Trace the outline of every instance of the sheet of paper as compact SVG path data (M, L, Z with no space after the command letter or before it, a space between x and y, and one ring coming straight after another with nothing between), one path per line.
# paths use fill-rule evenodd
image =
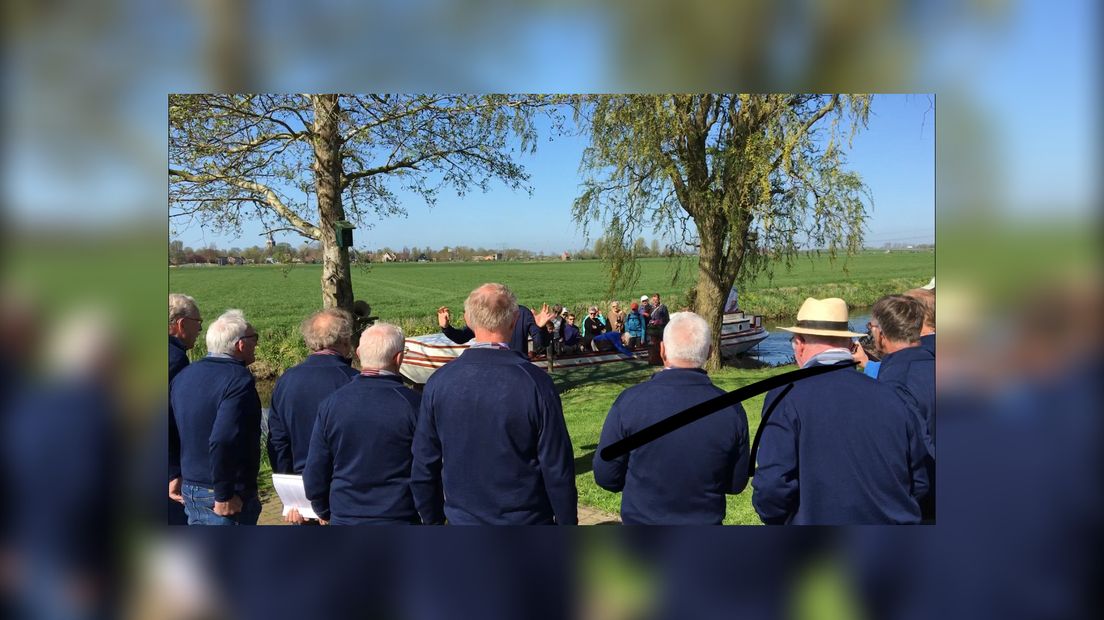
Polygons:
M283 515L286 516L292 508L296 508L302 517L312 519L318 518L305 494L302 477L298 475L273 474L272 478L274 487L283 505Z

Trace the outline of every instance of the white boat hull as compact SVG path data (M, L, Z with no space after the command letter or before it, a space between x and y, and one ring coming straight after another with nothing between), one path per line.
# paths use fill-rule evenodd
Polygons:
M441 333L407 338L404 358L400 373L414 383L425 384L435 371L456 358L469 348L467 344L455 344ZM761 317L739 313L725 315L722 325L721 352L723 356L734 356L745 352L766 338L768 334L762 326ZM636 360L647 360L648 349L637 349L630 357L617 352L596 352L558 357L553 360L553 368L566 368ZM530 362L539 367L548 370L548 360L542 357Z

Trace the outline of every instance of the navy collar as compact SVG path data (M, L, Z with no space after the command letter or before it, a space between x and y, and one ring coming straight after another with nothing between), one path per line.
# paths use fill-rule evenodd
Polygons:
M169 345L180 349L186 352L186 349L181 340L175 336L169 335Z
M666 368L655 373L650 380L654 381L683 383L690 384L703 384L707 383L711 384L708 374L704 369L698 368Z
M315 366L350 366L350 360L334 354L322 354L312 353L304 360L304 364Z

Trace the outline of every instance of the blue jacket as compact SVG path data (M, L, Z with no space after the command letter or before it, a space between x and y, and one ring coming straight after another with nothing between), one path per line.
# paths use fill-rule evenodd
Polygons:
M936 338L936 334L928 334L930 335L921 336L920 341L920 346L925 349L930 351L933 356L935 356Z
M303 475L304 487L316 513L335 524L402 523L419 523L410 488L412 445L420 400L419 395L403 385L401 378L396 376L358 376L321 402Z
M753 506L765 524L816 524L820 525L917 523L921 517L918 502L929 490L924 464L926 454L920 422L892 388L853 370L845 369L803 380L767 393L763 408L765 423L758 454L758 467L753 479Z
M577 504L572 444L564 421L560 399L549 376L515 352L490 348L469 349L433 374L424 389L413 449L414 459L411 480L415 502L424 523L441 523L446 517L451 524L552 524L576 524Z
M935 442L935 357L930 351L922 346L907 347L882 358L877 380L899 388L901 396L914 408L923 423L927 441L933 457Z
M181 370L189 364L189 360L183 343L177 338L169 335L169 381L170 383Z
M625 322L625 329L628 334L642 340L644 338L645 328L645 323L643 318L639 312L632 311L630 310L627 314Z
M350 366L348 361L335 355L323 354L312 354L299 364L285 371L276 384L272 396L268 422L269 431L268 452L273 473L297 474L302 472L307 460L307 453L320 403L359 374Z
M528 340L532 338L535 350L540 350L547 346L546 332L535 324L535 317L530 309L523 305L519 305L519 315L514 327L513 333L508 345L510 349L528 357L529 353ZM470 328L466 327L460 329L449 326L445 326L441 331L448 338L458 344L466 343L474 338L474 333Z
M181 370L170 387L170 414L179 433L180 443L177 453L170 444L170 468L179 467L185 482L214 489L216 501L228 501L235 493L245 499L256 494L260 455L261 407L253 376L241 361L227 358L206 357Z
M649 524L698 525L721 524L725 515L725 495L740 493L748 482L749 436L746 413L740 404L723 409L612 461L602 459L599 452L612 443L683 410L726 393L711 382L705 371L696 369L667 369L657 373L648 381L626 389L615 401L605 420L593 464L594 479L598 485L613 492L622 492L621 516L624 524Z
M565 323L564 328L564 335L563 337L565 345L572 346L579 343L581 336L580 329L576 326Z

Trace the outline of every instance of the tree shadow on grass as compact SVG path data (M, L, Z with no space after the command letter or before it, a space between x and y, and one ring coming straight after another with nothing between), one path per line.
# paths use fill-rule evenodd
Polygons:
M593 471L593 459L596 452L597 444L587 444L580 447L584 450L588 451L574 459L574 469L576 476L589 473Z
M593 383L614 383L637 382L646 379L663 367L651 366L641 360L626 360L622 361L581 367L557 368L550 374L560 394L574 388Z

